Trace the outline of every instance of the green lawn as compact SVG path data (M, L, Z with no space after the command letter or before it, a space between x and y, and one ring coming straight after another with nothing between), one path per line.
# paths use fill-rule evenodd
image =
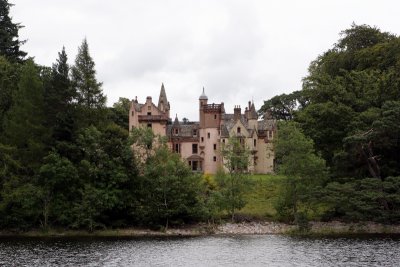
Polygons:
M273 218L276 212L273 206L273 204L278 195L279 187L282 185L283 177L278 175L268 174L270 175L250 175L250 181L251 181L248 192L246 194L247 205L236 214L246 216L253 218L264 219Z

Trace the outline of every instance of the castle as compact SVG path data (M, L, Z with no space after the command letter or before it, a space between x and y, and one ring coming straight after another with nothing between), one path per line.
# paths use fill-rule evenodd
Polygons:
M223 160L220 151L221 145L227 142L230 137L235 137L240 138L240 142L246 145L250 151L250 165L247 170L252 173L271 173L274 169L274 157L272 141L276 132L276 121L266 116L265 120L258 120L258 116L254 104L250 100L242 115L240 106L235 106L233 114L226 113L223 102L220 104L209 104L203 88L203 91L199 98L199 122L178 121L177 115L173 122L170 117L170 103L168 102L164 85L162 84L157 106L153 103L152 97L148 96L145 103L139 103L137 99L131 101L129 116L129 129L136 127L150 127L155 134L168 137L168 143L172 151L180 154L182 159L186 161L192 170L213 174L217 172L218 168L222 167Z

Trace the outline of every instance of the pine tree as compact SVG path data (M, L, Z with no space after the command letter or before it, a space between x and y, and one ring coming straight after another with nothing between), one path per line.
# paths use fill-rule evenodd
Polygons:
M106 111L105 106L106 100L106 96L104 96L101 88L102 84L97 81L96 77L95 64L89 53L88 43L86 39L84 39L81 46L79 47L77 56L75 60L75 64L72 68L72 86L77 93L76 97L78 113L77 122L79 128L83 128L92 125L98 125L106 119Z
M11 18L9 15L10 8L13 4L8 3L8 0L0 0L0 55L4 56L11 62L22 62L27 53L20 50L20 46L26 42L18 40L18 30L23 27L19 24L13 23Z
M70 140L71 138L73 124L74 108L73 100L76 95L76 92L72 86L71 81L69 76L70 72L70 68L67 62L68 58L64 46L62 51L58 53L58 58L56 62L52 67L50 81L48 85L45 89L46 125L52 128L54 141Z
M72 82L78 93L77 98L78 104L87 108L103 108L106 102L106 98L103 94L101 89L102 83L97 82L95 68L95 64L92 58L89 53L88 43L86 39L84 39L81 45L78 49L78 54L75 61L75 66L72 67Z

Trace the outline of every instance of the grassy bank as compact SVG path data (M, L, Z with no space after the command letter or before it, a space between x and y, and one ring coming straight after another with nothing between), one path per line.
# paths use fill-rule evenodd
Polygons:
M252 219L266 220L264 219L270 220L274 218L276 211L273 205L275 201L279 194L279 190L282 185L283 177L278 175L267 174L265 175L252 175L249 177L251 182L248 190L245 195L245 199L247 203L245 207L237 213L239 216L248 217Z

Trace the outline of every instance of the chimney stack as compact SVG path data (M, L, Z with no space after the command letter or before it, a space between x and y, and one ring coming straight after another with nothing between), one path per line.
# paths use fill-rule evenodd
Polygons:
M235 106L234 109L234 121L238 121L236 120L240 119L241 113L241 108L238 104L238 106Z

